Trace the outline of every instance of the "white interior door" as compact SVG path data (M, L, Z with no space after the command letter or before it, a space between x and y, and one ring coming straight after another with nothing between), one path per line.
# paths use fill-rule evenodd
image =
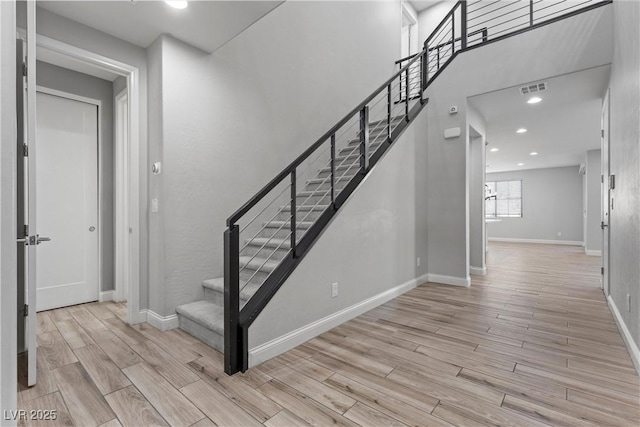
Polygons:
M611 202L611 186L609 156L609 92L607 92L603 104L601 123L602 135L601 159L602 165L601 169L602 173L601 186L602 201L601 205L602 211L601 218L601 222L603 234L602 249L602 287L605 295L609 296L609 217Z
M36 217L41 241L44 235L51 240L38 246L37 283L37 311L49 309L98 300L98 169L97 164L98 134L98 106L64 97L38 92L37 97L37 114L38 166L35 174L37 193Z

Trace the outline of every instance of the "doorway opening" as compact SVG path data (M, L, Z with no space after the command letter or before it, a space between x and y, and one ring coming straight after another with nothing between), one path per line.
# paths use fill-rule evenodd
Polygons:
M48 62L57 62L61 65L71 64L70 68L79 67L82 72L104 77L109 76L109 80L115 81L114 77L121 80L123 88L114 94L114 112L113 116L114 132L113 139L114 145L113 182L108 184L113 185L114 245L114 288L108 290L100 289L99 300L127 301L127 318L129 323L137 323L141 322L139 306L139 214L140 210L139 197L139 98L138 94L139 80L139 70L135 67L107 57L90 52L38 34L36 41L38 57L46 58Z
M416 17L403 1L401 8L401 47L400 57L405 58L413 54L418 52L419 48L418 22Z

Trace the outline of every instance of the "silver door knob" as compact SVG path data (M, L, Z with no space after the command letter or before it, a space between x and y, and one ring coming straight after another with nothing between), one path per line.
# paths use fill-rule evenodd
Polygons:
M94 226L90 226L89 229L90 233L91 232L95 231L96 228Z

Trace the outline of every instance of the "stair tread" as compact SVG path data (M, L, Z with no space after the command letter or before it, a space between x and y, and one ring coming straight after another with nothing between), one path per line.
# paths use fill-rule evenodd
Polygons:
M315 178L308 181L307 180L307 184L320 184L325 183L329 184L330 183L330 179L326 178ZM349 175L351 176L346 176L336 177L336 181L342 181L349 180L353 178L353 175ZM359 170L360 168L359 166L352 168L355 170Z
M250 299L260 287L260 285L252 283L244 285L241 284L240 299L243 303L244 302ZM216 278L214 279L209 279L202 282L202 286L208 289L222 293L224 293L224 278Z
M296 206L296 211L323 211L330 206L328 205L298 205L300 206ZM289 205L282 207L282 211L287 211L288 213L291 209Z
M224 311L223 307L208 301L201 300L176 307L176 312L181 315L198 324L221 335L224 335Z
M284 225L281 230L288 230L290 226L290 221L281 221L273 220L275 221L271 221L264 226L267 228L280 228L284 223ZM310 228L313 224L313 222L308 222L304 221L302 222L298 221L296 224L297 228Z

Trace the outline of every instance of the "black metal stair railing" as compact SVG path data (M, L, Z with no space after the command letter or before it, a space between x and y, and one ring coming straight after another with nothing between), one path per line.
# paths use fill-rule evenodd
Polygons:
M426 105L425 90L459 53L610 3L610 0L569 1L565 0L461 1L457 2L424 43L423 51L396 61L400 69L395 74L328 131L231 216L227 220L228 229L224 232L224 348L225 372L230 375L248 369L248 328L316 241L331 219L392 144Z

